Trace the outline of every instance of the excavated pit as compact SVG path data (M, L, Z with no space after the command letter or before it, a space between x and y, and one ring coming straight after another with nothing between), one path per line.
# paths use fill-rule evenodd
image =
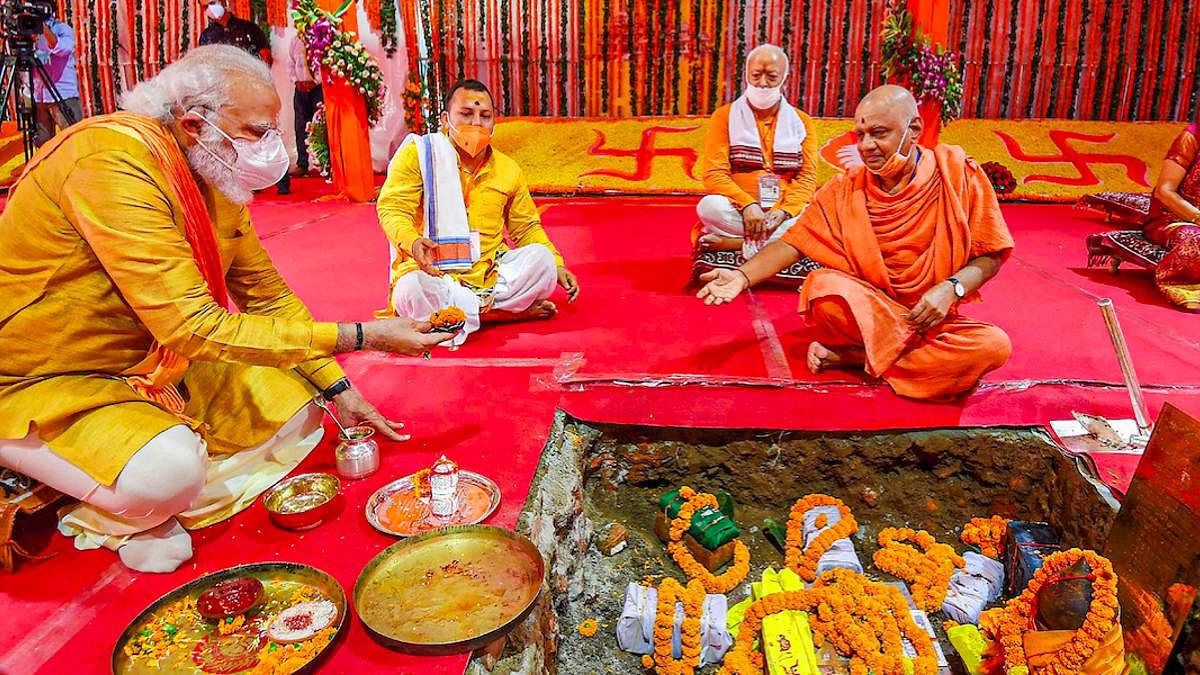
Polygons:
M768 566L783 567L783 556L766 538L760 526L766 516L784 524L792 502L817 491L839 497L852 509L861 527L854 544L870 578L891 580L869 564L879 529L893 526L926 529L940 541L964 550L957 537L969 518L993 515L1052 523L1066 546L1101 547L1116 515L1116 503L1107 490L1088 481L1069 458L1040 431L1024 428L953 429L859 434L662 429L582 423L560 413L545 449L518 528L532 538L547 560L548 586L537 611L512 634L493 673L641 673L640 657L619 651L614 633L628 582L682 575L653 531L657 496L685 484L704 491L727 490L736 502L735 519L751 552L751 581ZM600 553L593 541L614 521L629 529L628 547L610 558ZM588 617L598 620L601 630L591 638L582 637L575 628ZM728 594L731 606L748 594L747 582ZM485 673L484 658L475 658L468 673Z

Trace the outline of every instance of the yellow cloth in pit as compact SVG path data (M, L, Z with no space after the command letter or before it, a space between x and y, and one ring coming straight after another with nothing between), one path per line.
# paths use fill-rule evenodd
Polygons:
M807 613L800 611L786 611L764 617L760 639L763 644L768 675L818 675L816 652ZM775 593L801 591L804 587L802 580L791 570L786 568L778 572L769 567L763 574L761 583L752 584L755 600Z
M539 212L529 192L523 172L514 160L494 148L488 148L488 159L472 174L460 167L460 178L467 209L469 229L480 238L480 257L469 271L450 273L451 277L468 287L476 289L492 289L498 277L497 257L509 249L506 237L516 247L543 243L554 255L558 266L563 267L563 259L541 226ZM391 163L377 203L377 211L381 226L391 245L397 249L392 264L389 292L399 277L419 269L411 255L412 243L423 236L424 189L416 143L411 143L397 152Z

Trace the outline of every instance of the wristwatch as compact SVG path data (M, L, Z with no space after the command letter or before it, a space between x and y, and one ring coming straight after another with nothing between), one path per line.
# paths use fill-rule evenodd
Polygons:
M348 378L343 377L336 381L326 389L321 391L321 396L328 401L332 401L338 395L351 388L351 384Z
M949 277L946 281L952 285L956 296L959 299L963 299L966 294L965 286L955 277Z

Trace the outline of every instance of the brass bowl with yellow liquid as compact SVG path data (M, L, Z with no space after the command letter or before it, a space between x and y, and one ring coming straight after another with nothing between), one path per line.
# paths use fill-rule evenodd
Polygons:
M367 564L354 586L355 607L368 633L381 644L401 651L418 654L444 654L469 652L497 640L525 618L535 606L544 582L545 566L542 556L532 542L524 536L497 526L472 525L447 527L405 539L385 549Z

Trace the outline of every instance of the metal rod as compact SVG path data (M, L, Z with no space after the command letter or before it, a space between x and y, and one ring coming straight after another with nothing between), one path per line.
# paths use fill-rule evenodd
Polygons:
M319 392L313 399L314 403L324 411L334 422L339 429L341 438L349 438L346 432L346 428L342 424L337 415Z
M1150 429L1149 417L1141 388L1137 378L1127 345L1111 299L1106 298L1097 302L1103 317L1111 339L1132 405L1136 422L1140 432L1148 433Z

